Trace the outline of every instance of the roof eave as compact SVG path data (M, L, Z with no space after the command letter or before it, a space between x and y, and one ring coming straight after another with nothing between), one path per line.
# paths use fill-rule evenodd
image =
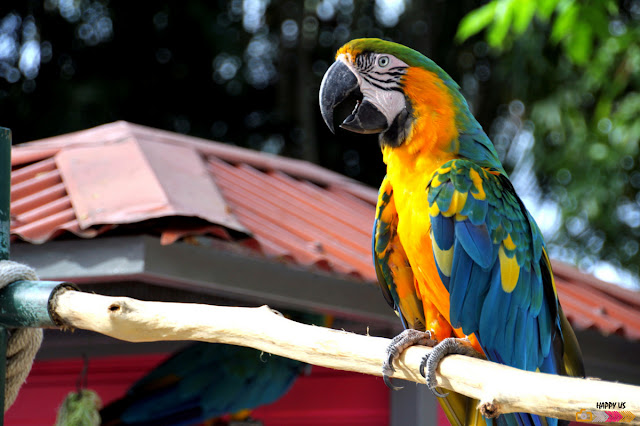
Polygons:
M36 269L41 280L68 281L87 286L93 283L120 281L138 281L188 291L234 298L257 304L274 304L298 309L318 311L350 319L395 327L399 320L384 302L377 287L369 283L300 268L293 265L260 258L248 257L209 247L196 246L180 242L162 246L158 238L142 235L82 240L49 241L46 245L34 245L26 243L14 243L11 248L11 260L27 264Z

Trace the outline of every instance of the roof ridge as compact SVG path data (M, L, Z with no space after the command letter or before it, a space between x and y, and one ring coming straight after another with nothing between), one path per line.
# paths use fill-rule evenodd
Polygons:
M371 201L371 194L377 199L377 190L353 179L308 161L262 152L217 141L205 139L195 136L182 134L132 123L124 122L136 133L151 136L157 141L186 144L196 147L203 155L212 155L227 162L248 164L259 169L278 170L295 177L305 179L328 186L333 185L340 187L361 198ZM162 136L170 138L165 140Z
M257 151L221 142L150 127L121 120L104 124L88 129L15 145L13 149L14 156L12 164L16 165L41 159L54 155L62 148L91 145L92 146L119 141L128 137L141 138L148 138L155 142L161 142L180 145L187 145L197 149L202 155L212 155L229 162L238 163L245 163L260 169L278 170L300 179L306 179L325 186L336 186L362 199L375 204L377 197L377 190L355 180L323 167L305 160L295 159Z
M123 130L128 129L131 123L121 120L96 126L91 128L58 135L14 145L13 148L22 150L27 149L59 148L80 145L98 145L109 142L122 139L121 135L104 140L94 138L97 134L104 133L105 136L114 134L113 130L119 128Z

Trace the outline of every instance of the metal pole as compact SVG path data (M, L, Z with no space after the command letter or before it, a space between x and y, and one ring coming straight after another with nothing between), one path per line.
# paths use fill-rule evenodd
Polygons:
M11 133L9 129L0 127L0 218L0 260L9 260L10 234L10 195L11 187L10 183L11 175Z
M60 326L51 315L52 300L59 292L67 289L79 291L77 287L71 283L52 281L29 281L23 280L11 283L0 291L0 327L13 328L43 328Z
M10 212L11 170L11 132L9 129L0 127L0 231L0 260L9 260L10 236ZM5 397L6 375L6 356L8 336L8 330L4 327L0 327L0 405L2 409L0 419L0 426L4 426Z
M5 286L0 293L0 426L4 426L5 393L7 366L7 359L8 329L26 327L54 327L58 325L52 317L51 306L56 293L65 289L77 289L73 284L67 283L44 281L18 281ZM0 260L8 260L10 255L10 209L11 187L11 130L0 127Z

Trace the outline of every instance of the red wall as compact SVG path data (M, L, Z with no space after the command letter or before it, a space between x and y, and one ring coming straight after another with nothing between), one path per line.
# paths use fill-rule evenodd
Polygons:
M381 426L389 424L389 392L381 378L317 367L313 367L311 375L298 379L289 393L276 403L253 411L254 417L263 421L265 426L294 425L298 426L333 425L364 425ZM82 359L61 360L36 362L16 401L7 413L5 419L5 426L22 425L42 426L54 424L58 407L67 394L76 389L76 383L82 367ZM166 357L162 354L148 355L91 358L88 373L88 387L98 393L105 404L123 395L129 386Z

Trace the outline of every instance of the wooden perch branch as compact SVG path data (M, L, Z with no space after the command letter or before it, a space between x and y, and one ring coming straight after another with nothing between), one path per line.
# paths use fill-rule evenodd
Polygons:
M381 368L390 339L360 335L297 323L275 314L268 307L254 308L224 307L197 304L145 302L123 297L108 297L63 289L53 300L53 311L65 326L89 330L131 342L144 342L166 340L194 340L248 346L267 352L326 367L381 376ZM526 412L575 421L577 412L583 409L596 411L596 403L609 401L626 402L625 410L637 416L630 424L640 424L640 387L602 381L571 378L527 372L478 359L456 355L447 357L441 362L437 379L440 386L494 405L499 413ZM422 357L431 350L423 347L412 347L407 350L395 365L397 371L394 377L424 384L424 380L417 371Z

